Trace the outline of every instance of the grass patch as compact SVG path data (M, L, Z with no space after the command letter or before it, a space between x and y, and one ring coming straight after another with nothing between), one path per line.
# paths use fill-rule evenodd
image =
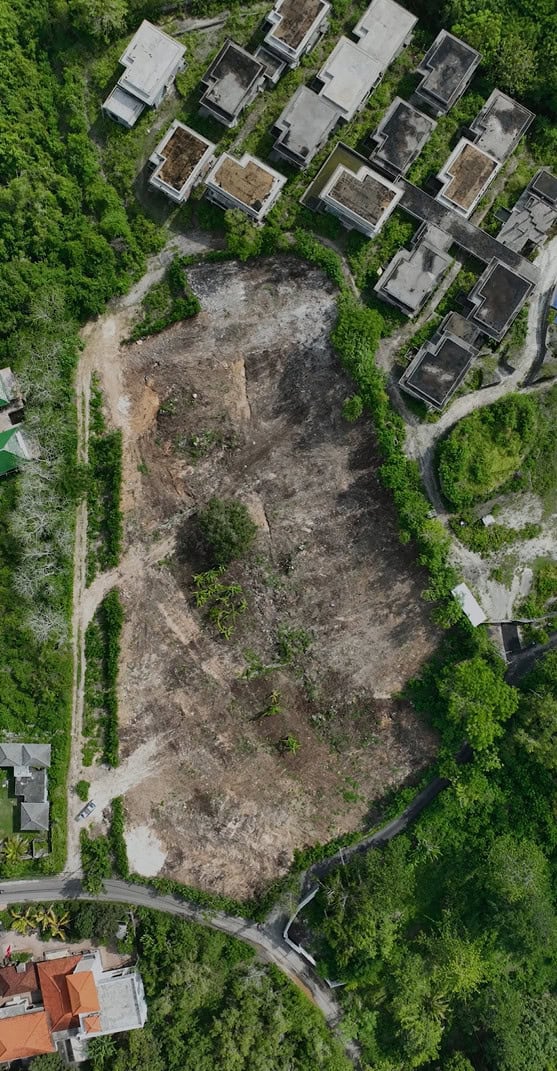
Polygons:
M123 535L123 518L120 505L122 474L122 435L118 429L107 433L102 410L102 397L97 380L93 380L91 389L88 488L87 498L88 516L87 584L92 582L98 571L115 567L120 559Z
M200 303L189 287L185 270L187 258L176 256L170 265L163 280L152 287L143 298L142 305L144 315L142 319L133 329L128 341L132 342L160 332L174 323L195 316L200 310Z
M102 761L113 767L118 766L118 708L117 693L118 663L120 648L120 635L123 623L123 612L118 593L114 590L105 597L86 632L85 645L86 660L84 730L83 764L90 767L98 755L102 755Z
M557 605L553 602L557 597L557 562L550 559L539 558L535 562L533 568L533 579L530 593L519 605L518 612L521 617L536 619L541 618L547 613L557 610Z
M10 836L16 830L16 813L17 803L15 799L9 797L9 784L7 780L0 783L0 840Z
M461 514L451 519L451 527L461 543L483 556L488 556L504 547L514 543L535 538L541 534L541 525L534 523L528 523L519 528L513 528L496 523L487 527L483 525L481 521L471 520L469 516Z

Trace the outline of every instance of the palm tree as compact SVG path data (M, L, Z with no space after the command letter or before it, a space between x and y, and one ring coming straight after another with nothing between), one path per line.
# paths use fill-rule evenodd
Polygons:
M25 912L14 910L10 911L13 929L17 932L25 935L30 931L36 927L36 919L31 907L28 907Z
M57 939L64 940L66 936L66 929L70 919L69 913L64 911L61 915L57 915L52 903L48 908L43 910L41 914L40 924L43 931L49 934L52 939Z
M20 863L27 851L28 847L28 843L26 839L19 834L15 833L8 837L4 842L2 849L5 863L12 865Z
M294 754L298 752L301 746L300 741L290 733L279 741L279 746L280 750Z

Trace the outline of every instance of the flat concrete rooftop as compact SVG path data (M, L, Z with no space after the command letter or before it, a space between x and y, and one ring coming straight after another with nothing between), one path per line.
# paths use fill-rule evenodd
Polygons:
M425 344L416 356L399 383L412 394L437 409L443 408L462 381L472 362L474 353L470 348L449 337L443 337L437 345Z
M376 292L403 309L410 316L417 315L451 264L453 259L447 252L440 250L429 244L426 240L422 240L410 250L402 249L393 258L375 287Z
M552 205L557 206L557 177L546 169L542 169L534 178L530 185L532 191Z
M225 152L218 160L209 177L210 181L217 185L226 193L251 209L259 210L276 185L277 173L266 165L252 157L246 157L239 161Z
M480 53L460 39L442 29L417 69L424 76L416 92L442 111L449 110L466 88L480 60Z
M488 266L468 296L469 300L475 307L469 315L469 319L478 326L484 333L498 341L502 338L516 317L533 288L533 283L498 260L494 260Z
M161 181L176 191L180 191L195 171L197 166L210 149L214 149L214 145L188 127L183 124L176 122L157 148L156 153L164 157L162 164L157 169L157 175Z
M401 98L396 96L373 136L377 146L370 155L374 162L381 166L391 175L403 174L420 152L436 125L436 121L426 115Z
M321 69L317 77L323 85L319 92L320 96L338 108L340 115L347 121L351 120L381 78L382 70L381 64L361 48L343 36L339 41Z
M405 45L417 20L415 16L393 0L373 0L354 28L353 33L358 41L359 46L377 60L385 70Z
M330 6L325 0L279 0L274 9L275 14L279 17L272 31L272 36L284 43L294 50L299 49L307 35L311 33L313 27L318 24L328 11Z
M234 41L227 40L202 79L202 84L207 87L201 101L202 104L207 103L228 115L235 116L241 111L253 87L265 72L265 66Z
M132 39L122 54L119 61L126 69L118 84L124 89L137 96L147 104L152 104L161 88L165 85L170 72L174 72L180 63L185 52L185 47L147 20L143 20Z
M339 112L332 104L303 85L298 88L277 120L274 128L279 134L278 140L280 147L286 150L288 155L292 155L293 161L302 165L311 160L320 147L327 139L339 120Z
M475 144L462 138L437 177L445 183L438 197L448 201L467 215L472 211L499 168L499 163Z
M477 135L475 142L476 146L502 162L510 155L534 119L534 114L522 105L497 89L495 88L469 129Z

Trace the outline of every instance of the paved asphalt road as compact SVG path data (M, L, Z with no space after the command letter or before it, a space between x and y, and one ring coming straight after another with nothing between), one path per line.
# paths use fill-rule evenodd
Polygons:
M265 961L273 963L292 980L301 987L318 1007L331 1027L337 1026L340 1016L339 1008L331 991L312 971L304 959L291 949L283 939L280 927L265 927L244 919L189 903L171 895L165 895L150 886L138 885L119 880L105 880L103 893L94 897L84 892L81 881L75 878L54 878L3 882L0 892L0 907L11 903L46 902L77 899L115 902L160 910L221 931L243 940L254 946Z

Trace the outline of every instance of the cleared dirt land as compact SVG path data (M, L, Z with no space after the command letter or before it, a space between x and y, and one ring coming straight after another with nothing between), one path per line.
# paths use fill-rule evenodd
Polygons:
M145 873L162 872L192 884L238 896L248 896L287 869L295 849L358 827L385 790L412 777L431 758L436 741L405 703L391 698L434 649L437 637L419 594L427 582L410 549L400 545L391 503L377 478L378 461L369 421L348 425L341 416L341 401L352 392L327 342L335 313L334 289L321 273L292 258L248 264L204 264L190 269L190 280L204 311L197 317L142 343L121 349L119 368L107 367L102 378L111 415L125 435L125 501L130 568L123 562L121 591L126 610L120 689L120 711L123 764L115 774L125 792L131 862ZM249 561L234 565L226 575L243 586L249 605L230 640L223 639L192 600L192 576L206 567L196 537L195 514L213 495L243 499L260 529ZM245 680L246 650L254 653L263 665L276 664L279 628L304 629L312 645L289 666ZM175 532L176 551L153 561L153 546ZM276 744L289 733L301 743L297 754L281 753ZM278 694L279 714L259 718L273 692Z

